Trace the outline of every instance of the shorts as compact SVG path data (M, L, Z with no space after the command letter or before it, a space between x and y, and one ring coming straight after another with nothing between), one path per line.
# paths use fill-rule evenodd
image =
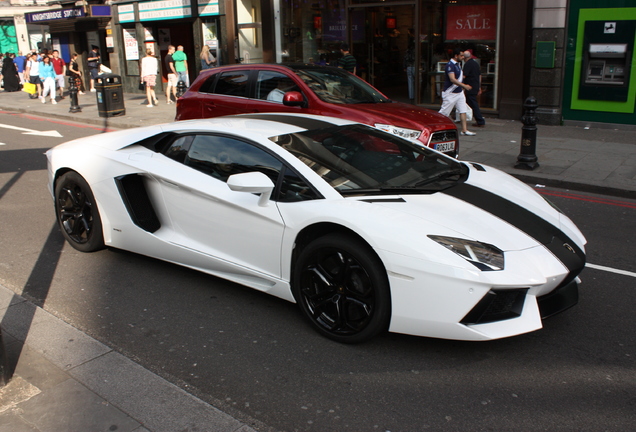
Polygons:
M30 76L29 78L29 82L33 84L37 84L42 85L42 81L40 77L38 76Z
M61 74L57 75L56 74L55 82L56 80L56 86L63 89L65 86L65 75Z
M143 77L143 81L145 82L148 87L155 87L156 85L156 75L148 75Z
M459 113L464 113L468 112L468 107L466 101L464 92L462 91L455 93L450 89L442 92L442 105L439 111L439 113L449 117L454 106Z
M89 72L91 77L93 80L97 78L99 74L99 69L97 68L89 68Z
M168 85L168 87L173 86L171 87L176 87L178 82L178 79L176 74L173 74L171 73L167 75Z

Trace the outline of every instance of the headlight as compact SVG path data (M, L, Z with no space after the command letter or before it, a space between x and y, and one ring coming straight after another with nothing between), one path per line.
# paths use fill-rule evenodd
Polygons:
M392 125L380 124L375 124L374 126L379 129L401 137L406 139L413 140L417 140L421 134L421 131L397 127Z
M457 254L483 271L496 271L504 269L504 252L492 245L464 239L431 235L427 237Z

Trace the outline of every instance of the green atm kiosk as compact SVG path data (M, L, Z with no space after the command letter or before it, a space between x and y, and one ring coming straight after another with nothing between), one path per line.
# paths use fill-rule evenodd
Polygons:
M630 77L632 58L634 47L634 36L636 29L636 21L631 20L627 21L585 21L583 52L583 60L580 77L578 98L588 100L627 102L630 85Z
M636 0L569 0L568 27L565 48L565 66L562 113L564 121L576 121L636 125Z

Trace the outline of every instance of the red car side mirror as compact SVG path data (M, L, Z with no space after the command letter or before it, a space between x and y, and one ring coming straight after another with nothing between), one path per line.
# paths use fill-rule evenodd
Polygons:
M301 93L297 91L289 91L291 92L286 92L283 97L283 104L287 106L303 106L305 101Z

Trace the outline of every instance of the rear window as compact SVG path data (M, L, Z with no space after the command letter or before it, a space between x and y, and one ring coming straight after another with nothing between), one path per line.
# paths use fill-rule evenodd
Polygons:
M215 74L209 77L207 81L201 86L200 92L233 96L248 97L248 93L249 71L227 71L220 74Z

